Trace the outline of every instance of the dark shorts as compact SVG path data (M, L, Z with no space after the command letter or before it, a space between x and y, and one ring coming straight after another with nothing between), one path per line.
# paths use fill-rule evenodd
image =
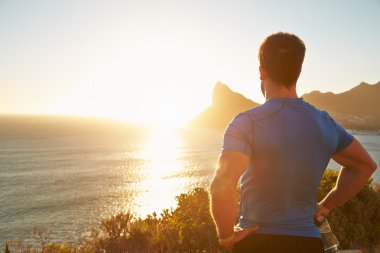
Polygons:
M281 235L257 234L253 234L253 235L243 239L234 245L232 252L235 253L324 253L324 249L322 241L320 238L308 237L295 236Z

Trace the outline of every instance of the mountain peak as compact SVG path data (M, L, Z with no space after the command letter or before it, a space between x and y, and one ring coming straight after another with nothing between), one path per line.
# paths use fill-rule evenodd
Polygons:
M217 81L215 85L214 89L217 88L226 88L230 90L230 88L225 84L220 81Z
M380 81L376 84L370 84L363 82L357 86L350 90L342 93L336 94L329 92L314 91L308 94L303 95L304 100L310 103L320 109L328 111L340 124L351 129L380 129L380 116L378 104L380 100ZM218 128L225 128L237 114L259 105L251 100L232 90L224 83L219 81L214 85L212 100L212 105L204 111L197 117L190 122L191 126Z
M366 88L370 86L371 86L371 85L365 82L361 82L360 84L351 89L352 90L357 89L361 89Z
M213 96L220 94L231 92L233 92L227 85L219 81L215 84L213 91Z
M348 91L346 92L353 92L351 91L358 92L368 92L372 93L375 89L379 89L380 91L380 82L379 82L376 84L369 84L365 82L361 82L360 84L354 87Z
M316 91L303 95L303 98L308 102L320 109L325 110L334 115L337 121L346 127L353 129L363 128L364 129L379 129L380 125L380 119L378 107L378 101L380 101L380 81L376 84L369 84L365 82L361 82L360 84L349 90L339 94L327 93L323 93Z
M215 85L213 90L212 103L211 107L208 108L190 123L191 125L205 127L219 128L224 127L239 113L258 105L258 104L240 94L233 91L225 84L219 81Z
M227 85L219 81L215 84L215 86L213 91L212 104L214 106L223 106L221 107L228 106L233 106L246 107L246 105L248 105L257 104L240 94L231 90Z

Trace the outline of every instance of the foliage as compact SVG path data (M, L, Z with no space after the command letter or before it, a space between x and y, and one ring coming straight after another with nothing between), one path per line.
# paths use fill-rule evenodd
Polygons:
M334 233L337 237L340 243L342 249L364 248L368 251L373 251L375 246L380 243L380 191L377 190L371 179L359 193L353 198L344 204L334 209L329 216L328 219ZM330 170L325 171L318 194L318 199L320 200L333 188L338 177L338 172Z
M4 253L10 253L8 246L8 245L7 243L4 249Z
M49 253L137 253L141 252L148 253L198 253L205 252L214 253L227 252L218 245L215 227L209 211L209 196L207 191L201 188L196 188L186 194L181 194L176 197L178 206L172 210L164 209L159 217L155 212L144 219L134 217L129 212L118 214L102 221L98 227L93 229L90 236L76 245L49 243L51 232L40 227L34 228L34 237L41 246L41 251L31 247L26 247L20 239L9 241L8 245L11 253ZM329 217L329 221L343 248L365 248L369 252L373 252L373 246L380 243L380 190L375 189L371 180L356 197L334 210ZM326 170L318 194L319 199L325 196L335 184L338 174L330 170Z
M196 188L188 193L176 196L178 205L176 209L172 210L165 209L159 217L155 213L147 216L144 220L140 218L136 219L129 213L121 213L102 222L99 228L94 230L92 234L92 239L86 242L79 248L79 252L110 252L114 253L129 252L154 252L161 253L165 252L169 253L184 252L220 252L221 250L217 240L215 228L209 210L209 198L208 194L204 189Z
M41 246L41 249L44 249L47 244L49 243L52 238L52 232L48 229L44 227L39 226L35 226L37 227L34 227L32 233L35 240L38 241Z

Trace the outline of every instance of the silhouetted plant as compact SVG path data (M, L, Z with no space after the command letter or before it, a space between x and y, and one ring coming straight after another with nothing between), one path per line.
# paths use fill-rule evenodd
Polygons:
M8 246L8 245L7 243L4 249L4 253L10 253Z
M46 228L47 227L35 226L32 232L33 236L35 239L41 246L41 250L43 250L45 246L45 245L49 243L52 237L52 231Z
M352 199L332 211L328 218L333 231L336 235L340 243L342 249L362 248L367 250L369 252L375 249L373 248L380 243L380 191L376 190L372 178L359 193ZM338 176L338 172L331 170L327 170L324 174L318 195L319 200L323 198L335 185L336 180Z
M100 225L92 230L90 235L75 246L65 244L47 243L50 238L44 229L39 229L36 237L37 241L45 242L41 251L25 246L20 239L9 241L8 245L11 253L122 253L213 253L228 252L218 245L215 227L209 209L209 196L207 190L200 188L196 188L187 193L177 196L177 207L173 209L165 209L158 217L156 213L149 215L144 219L133 217L129 212L118 214L102 221ZM333 230L340 242L343 249L352 248L364 248L368 252L375 252L374 248L380 241L380 190L374 189L372 179L356 197L333 211L329 218ZM324 174L318 195L319 199L326 195L335 184L338 173L334 171L328 170Z

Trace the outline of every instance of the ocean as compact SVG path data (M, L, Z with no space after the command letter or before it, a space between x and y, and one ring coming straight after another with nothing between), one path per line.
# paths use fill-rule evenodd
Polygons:
M176 207L175 196L197 187L207 188L214 172L214 166L221 149L223 130L183 128L179 130L157 129L143 129L135 125L118 122L111 122L95 119L83 119L59 116L9 116L0 116L0 244L2 248L6 241L20 236L26 243L33 244L31 232L35 226L42 226L52 231L52 241L61 242L74 242L81 238L88 236L92 228L97 226L101 220L123 211L130 211L134 216L143 218L153 212L160 213L163 209ZM379 165L380 159L380 135L356 135ZM379 170L374 173L375 182L380 183L380 174ZM336 170L340 167L332 161L328 166Z

